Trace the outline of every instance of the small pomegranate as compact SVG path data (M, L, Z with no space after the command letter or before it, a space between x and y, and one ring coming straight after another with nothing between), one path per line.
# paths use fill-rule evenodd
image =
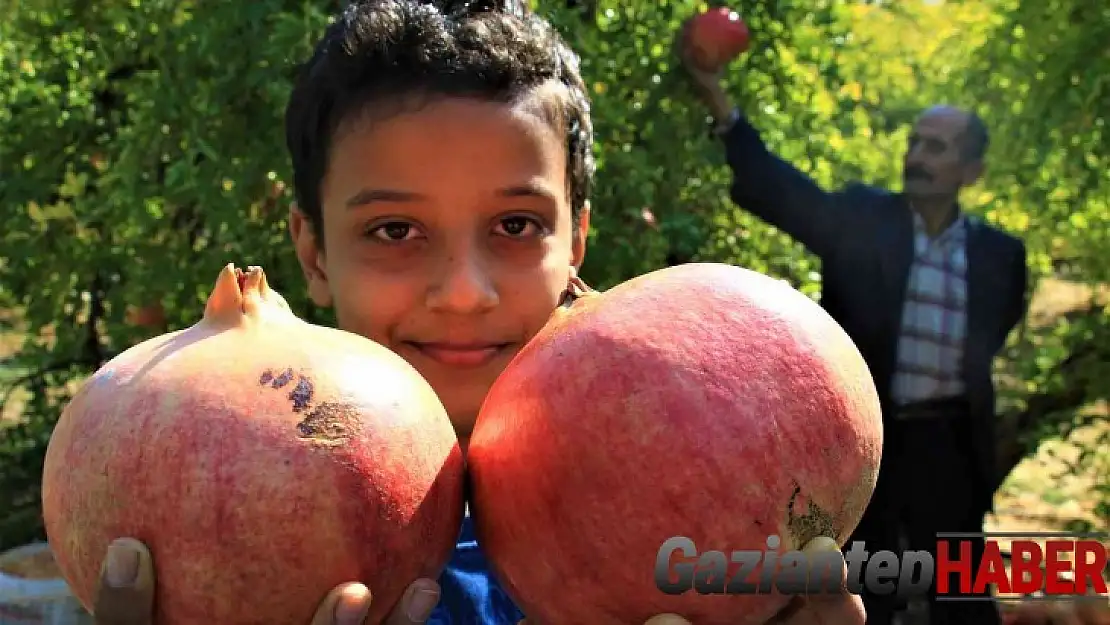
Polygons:
M698 14L689 20L685 29L684 44L698 68L708 72L717 72L748 49L750 41L750 34L746 25L737 13L725 7L718 7Z
M156 622L162 625L236 625L309 622L319 603L334 585L355 580L367 583L376 597L367 623L380 623L413 578L437 576L453 549L462 519L464 467L461 451L449 418L429 384L403 359L372 341L343 331L311 325L295 317L279 294L269 288L260 267L244 272L228 265L220 274L201 321L187 329L147 340L122 353L94 374L65 409L47 448L42 488L45 526L62 574L84 606L92 609L101 563L112 538L133 536L151 547L157 574Z
M159 301L146 306L140 307L129 306L126 311L126 321L130 326L148 329L160 330L164 331L167 319L164 307Z

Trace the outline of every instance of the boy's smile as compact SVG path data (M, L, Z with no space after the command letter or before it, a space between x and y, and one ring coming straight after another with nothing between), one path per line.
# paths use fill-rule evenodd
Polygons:
M504 343L476 341L437 341L429 342L407 341L402 343L404 348L410 348L415 351L414 356L428 358L444 366L464 368L474 368L488 364L499 356L515 347L515 343L509 342Z
M401 355L429 381L446 407L460 435L465 438L492 383L516 353L546 323L565 291L571 274L582 261L589 215L574 221L569 202L565 135L543 114L543 90L510 104L467 98L441 98L400 110L373 108L339 127L322 187L323 246L319 245L305 217L295 209L291 214L291 229L314 302L335 307L340 328L374 339Z

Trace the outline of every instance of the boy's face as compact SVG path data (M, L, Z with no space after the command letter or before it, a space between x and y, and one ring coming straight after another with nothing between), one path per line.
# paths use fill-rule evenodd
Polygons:
M508 104L468 99L443 99L403 114L369 118L338 131L321 193L324 233L322 246L302 213L294 207L289 226L315 304L335 307L339 326L379 342L404 357L430 382L447 409L461 437L468 437L478 410L492 383L520 348L540 330L552 314L584 256L588 214L574 224L568 199L567 160L564 137L543 119L535 102Z

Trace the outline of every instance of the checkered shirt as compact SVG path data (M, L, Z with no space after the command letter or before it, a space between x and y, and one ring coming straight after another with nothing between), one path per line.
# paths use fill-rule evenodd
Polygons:
M900 405L923 400L948 398L964 393L962 374L964 340L967 331L966 220L962 215L938 237L931 240L920 217L914 212L914 260L910 271L904 304L896 367L892 383L892 399Z

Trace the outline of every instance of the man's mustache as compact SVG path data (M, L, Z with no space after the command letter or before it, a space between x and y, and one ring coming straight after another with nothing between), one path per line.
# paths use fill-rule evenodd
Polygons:
M906 168L904 175L906 179L920 179L926 181L932 181L932 175L921 167L917 166L911 166Z

